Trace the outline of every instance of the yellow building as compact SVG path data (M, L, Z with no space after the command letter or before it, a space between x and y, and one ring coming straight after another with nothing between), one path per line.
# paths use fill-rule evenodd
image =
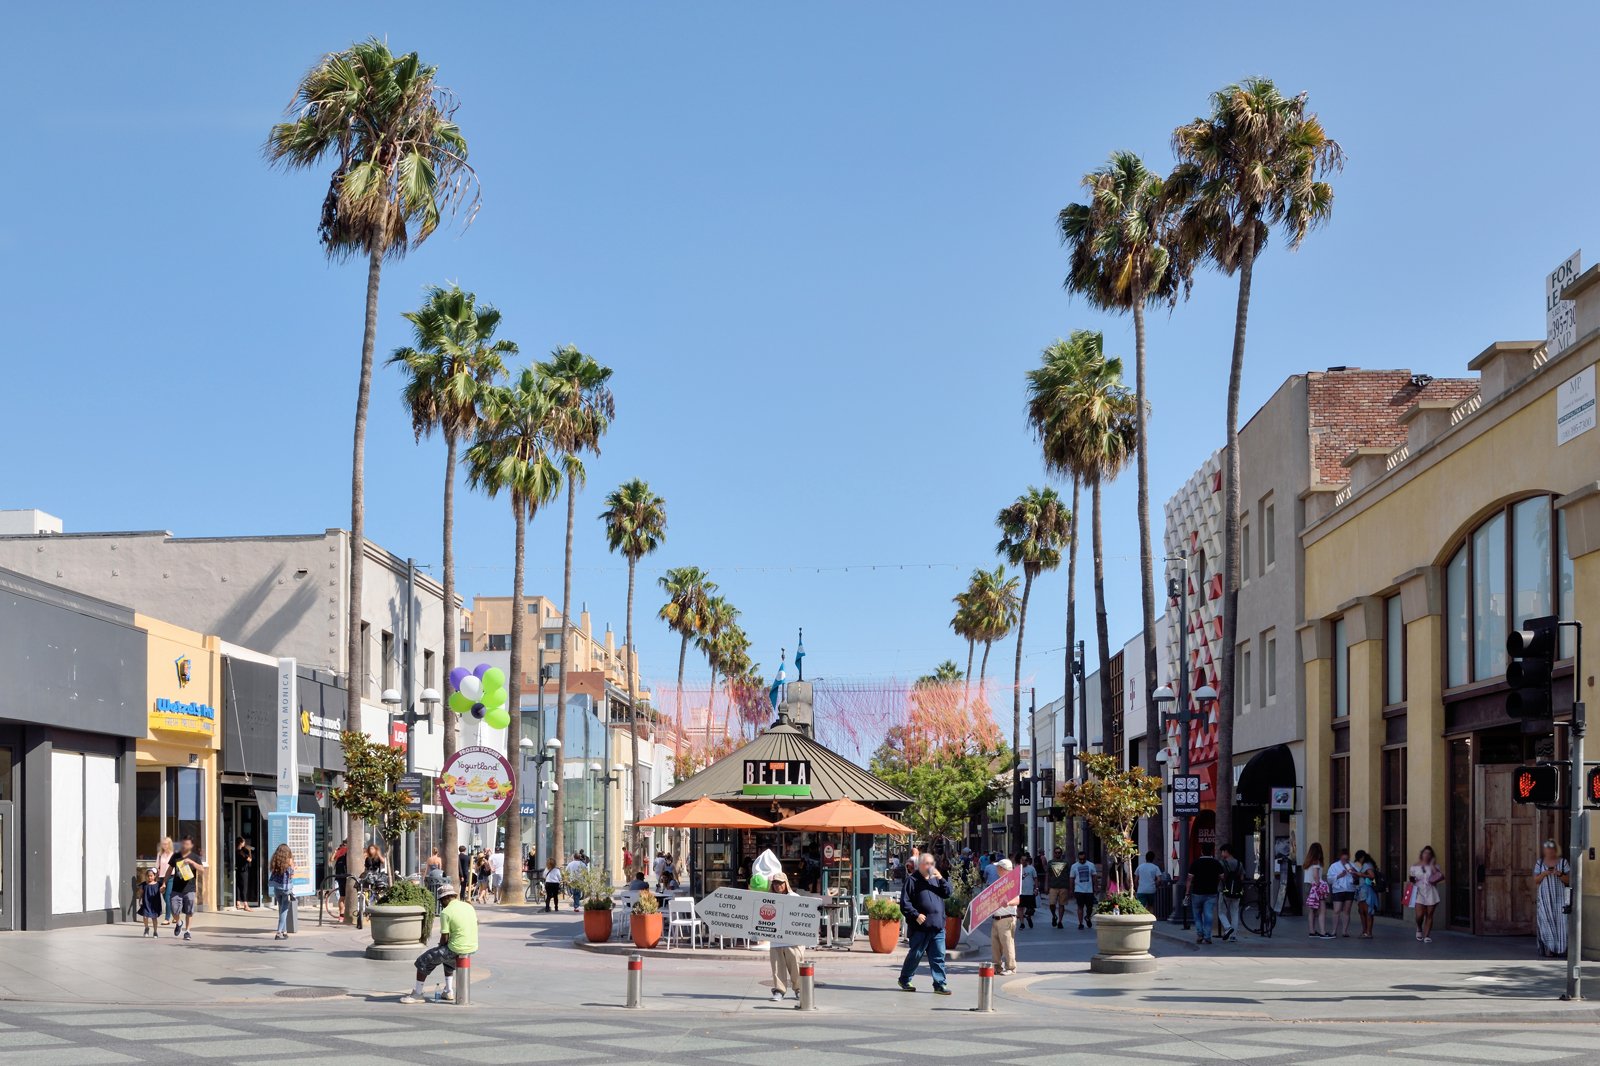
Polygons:
M136 865L153 865L161 838L191 836L208 867L202 880L199 902L208 909L217 909L222 896L219 892L219 873L226 868L225 851L231 854L232 842L221 840L218 801L218 754L221 742L221 677L219 640L135 613L136 624L147 632L147 735L136 745Z
M1352 482L1338 491L1311 490L1303 497L1304 622L1299 632L1306 697L1306 787L1308 840L1299 841L1300 858L1313 840L1322 843L1330 860L1341 846L1370 851L1390 878L1395 907L1406 871L1424 845L1434 847L1445 873L1438 926L1485 934L1528 934L1534 929L1534 893L1529 873L1544 837L1566 841L1565 817L1512 802L1511 778L1518 765L1565 754L1566 730L1530 734L1505 713L1505 634L1531 617L1556 613L1600 631L1600 433L1594 430L1595 363L1600 354L1600 276L1593 268L1566 291L1577 302L1577 341L1554 353L1545 342L1497 343L1468 364L1480 377L1479 392L1461 402L1418 402L1404 414L1408 440L1397 449L1357 449L1346 460ZM1557 667L1557 720L1571 714L1573 662L1569 658ZM1600 922L1589 921L1585 941L1600 947ZM1600 891L1600 879L1589 869L1586 892Z

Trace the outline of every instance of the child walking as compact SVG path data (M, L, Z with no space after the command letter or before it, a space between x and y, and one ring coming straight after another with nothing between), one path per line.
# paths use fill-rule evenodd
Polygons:
M163 913L163 887L158 879L155 867L147 867L144 872L144 878L139 887L137 914L142 919L143 927L142 937L159 937L158 927Z
M278 910L277 928L274 940L285 940L289 937L287 927L290 911L295 905L293 890L295 871L292 849L286 844L279 844L270 858L269 875L269 887Z

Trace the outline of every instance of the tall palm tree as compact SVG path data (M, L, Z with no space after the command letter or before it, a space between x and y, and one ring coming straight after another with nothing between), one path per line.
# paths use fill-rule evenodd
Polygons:
M1014 576L1007 578L1003 563L991 571L980 568L974 570L968 594L975 614L975 623L978 639L985 645L980 664L980 697L986 679L987 661L993 644L1005 638L1016 623L1019 605L1018 591L1020 579Z
M1306 111L1306 94L1286 98L1269 79L1251 78L1212 94L1211 113L1176 128L1171 141L1178 164L1168 181L1167 196L1179 206L1178 238L1187 258L1208 260L1229 276L1237 272L1239 283L1228 388L1224 474L1224 595L1220 677L1216 813L1218 842L1232 842L1234 691L1239 576L1239 484L1238 413L1254 263L1274 226L1294 250L1310 230L1330 219L1334 193L1325 178L1342 167L1343 149L1327 135L1317 115Z
M402 395L418 441L438 428L445 439L447 456L443 502L443 556L442 575L444 611L443 676L448 677L455 668L457 651L453 541L454 497L459 445L478 427L478 397L504 374L504 359L518 352L515 342L494 338L501 321L500 312L489 304L478 305L474 294L455 286L430 288L423 306L403 316L413 324L413 345L396 349L388 361L401 366L406 376ZM458 722L454 713L443 714L443 754L447 762L458 748ZM453 817L445 819L441 847L446 857L456 854L458 825Z
M1054 489L1029 487L1026 492L999 512L996 523L1002 534L996 550L1009 564L1023 571L1023 589L1018 612L1013 691L1013 752L1020 753L1020 727L1021 713L1020 686L1026 618L1032 583L1041 572L1058 568L1070 529L1070 517ZM1013 811L1012 842L1020 840L1022 832L1021 807L1022 795L1020 755L1013 762ZM1039 753L1033 753L1036 767Z
M1146 305L1159 300L1174 301L1186 287L1187 271L1183 261L1172 256L1173 209L1161 178L1150 171L1136 153L1115 151L1106 164L1085 176L1082 183L1088 202L1070 204L1061 211L1057 222L1062 239L1070 251L1070 266L1064 284L1068 291L1082 295L1096 308L1132 313L1135 328L1136 466L1144 661L1142 665L1146 716L1145 770L1158 774L1156 737L1160 734L1160 709L1152 697L1158 682L1153 557L1148 477L1148 395L1146 381Z
M919 677L917 685L945 685L952 684L963 679L962 670L954 660L944 660L936 666L933 672Z
M712 723L717 676L721 665L721 655L725 648L724 634L735 625L740 612L722 596L714 595L707 600L703 627L696 639L697 649L706 657L711 673L711 677L704 729L704 738L708 751L712 743Z
M720 631L714 644L713 653L716 664L724 679L724 686L727 691L730 717L735 709L738 679L752 673L755 667L748 653L752 643L744 630L735 621ZM727 716L723 733L727 733Z
M563 466L567 495L560 638L556 704L556 736L562 746L553 752L552 774L555 780L564 780L564 763L568 677L571 661L569 647L571 635L572 566L576 495L587 479L581 458L584 453L599 454L599 444L615 413L613 396L608 384L612 371L569 344L556 349L548 362L537 364L535 371L552 400L550 440ZM565 858L564 792L557 792L553 800L553 854Z
M489 386L482 397L483 421L466 455L469 483L493 498L505 491L510 497L514 519L514 577L510 642L509 707L514 723L519 718L524 675L522 641L525 616L524 585L527 522L560 491L562 475L550 433L554 404L550 391L532 368L525 368L506 386ZM506 861L503 879L507 898L519 899L523 866L514 855ZM519 805L513 802L506 813L507 838L513 848L521 849L521 819Z
M1132 453L1136 428L1136 399L1122 383L1122 360L1104 356L1102 334L1078 329L1065 341L1046 348L1041 366L1029 372L1029 418L1041 442L1046 468L1065 473L1091 488L1093 577L1096 606L1096 635L1101 665L1109 662L1110 652L1104 589L1101 489L1104 483L1114 479L1125 467ZM1101 685L1101 720L1103 737L1108 744L1112 735L1113 694L1108 686Z
M666 533L666 502L651 490L645 481L636 478L626 482L607 496L605 510L599 517L605 523L609 550L625 555L628 565L625 641L627 652L626 668L632 752L634 829L632 834L634 855L644 855L644 834L638 829L637 822L645 816L645 784L640 765L639 725L636 689L636 656L632 624L638 559L658 549Z
M422 63L415 52L396 57L381 40L370 39L322 57L301 79L286 113L289 120L272 126L263 150L271 163L290 169L307 169L332 156L333 166L318 225L319 238L329 258L367 257L367 280L352 452L351 514L346 661L348 718L358 722L363 691L361 625L364 546L364 467L366 424L375 352L381 264L421 245L446 215L464 206L472 214L477 204L477 176L467 161L467 142L453 119L457 104L451 92L436 83L436 67Z
M977 615L971 602L970 587L951 598L956 608L949 624L956 635L967 642L968 652L966 667L964 674L964 699L970 698L970 681L976 642L978 638Z
M680 636L680 652L677 676L676 709L677 755L681 755L683 731L683 689L687 650L691 640L700 635L706 623L706 613L709 602L719 589L704 569L690 566L669 569L657 582L668 599L659 610L658 617Z

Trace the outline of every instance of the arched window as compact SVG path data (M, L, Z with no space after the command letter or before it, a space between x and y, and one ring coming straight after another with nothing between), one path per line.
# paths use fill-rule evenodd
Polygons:
M1574 608L1573 567L1567 550L1564 515L1554 511L1552 495L1517 500L1485 518L1464 540L1445 566L1446 685L1451 687L1503 677L1506 666L1505 640L1508 630L1532 617L1554 614L1570 618ZM1564 639L1562 657L1570 657L1570 643Z

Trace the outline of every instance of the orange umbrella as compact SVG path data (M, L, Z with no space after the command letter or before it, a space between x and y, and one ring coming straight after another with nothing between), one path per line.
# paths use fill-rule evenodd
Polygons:
M795 814L776 823L776 827L793 831L863 833L877 835L913 835L915 830L892 818L871 809L849 798L842 798Z
M706 829L767 829L772 827L772 823L741 811L727 804L703 796L680 807L640 820L636 825L643 827Z

